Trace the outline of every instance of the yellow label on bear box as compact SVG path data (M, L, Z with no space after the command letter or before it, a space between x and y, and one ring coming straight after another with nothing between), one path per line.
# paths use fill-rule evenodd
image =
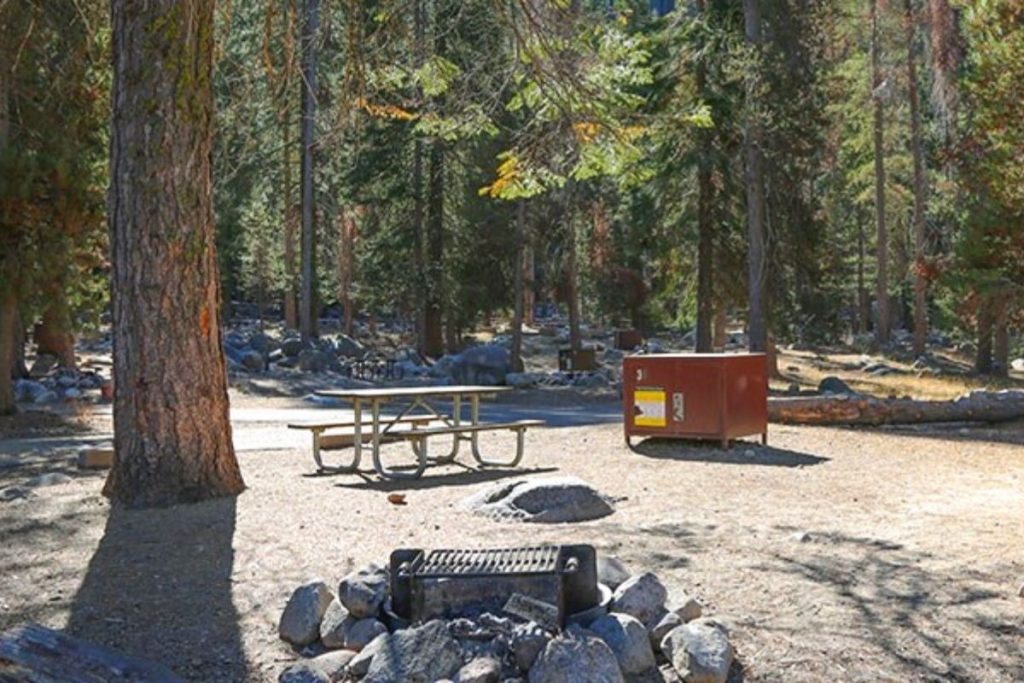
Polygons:
M664 390L658 389L642 389L634 392L634 422L635 426L656 427L663 427L667 426L666 415L666 394Z

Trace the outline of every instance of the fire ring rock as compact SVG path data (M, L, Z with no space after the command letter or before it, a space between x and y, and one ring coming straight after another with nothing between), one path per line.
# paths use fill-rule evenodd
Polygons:
M392 683L398 681L409 683L427 683L454 676L462 666L461 648L456 640L450 635L444 622L436 620L417 628L411 628L380 636L383 641L374 646L375 651L363 683Z
M388 580L385 570L375 565L370 565L343 578L339 584L338 599L353 617L360 618L376 616L386 596Z
M462 503L463 508L501 520L517 520L536 523L565 523L586 521L603 517L615 512L612 500L581 479L573 477L546 477L534 479L526 479L495 485L468 497Z
M624 683L624 678L615 655L605 642L591 633L577 627L570 627L564 634L550 641L530 669L528 676L529 683L564 683L568 681L586 681L590 683Z
M636 619L628 615L612 613L594 621L589 628L609 646L615 655L622 672L627 676L642 673L656 667L656 663L647 629Z
M327 585L321 581L314 581L298 588L294 591L287 604L279 622L279 634L280 638L296 646L308 645L318 639L320 624L327 609L334 597Z
M667 635L662 644L662 651L671 662L676 671L686 683L725 683L734 657L734 651L722 626L710 619L699 619L678 627Z

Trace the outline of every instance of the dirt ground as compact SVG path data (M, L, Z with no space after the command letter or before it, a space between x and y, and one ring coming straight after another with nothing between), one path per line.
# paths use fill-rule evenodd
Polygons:
M0 446L0 488L21 484L41 472L66 472L71 482L37 489L29 497L0 504L0 630L31 620L167 664L194 681L273 681L295 654L276 637L276 621L293 587L316 576L334 583L349 570L369 562L384 563L394 547L500 546L583 541L618 556L635 570L653 569L674 592L689 591L730 628L741 664L733 678L752 682L851 681L1024 681L1024 546L1024 424L995 429L867 430L772 427L769 448L746 442L727 451L692 443L647 441L627 451L619 421L531 430L521 470L482 470L451 466L432 470L419 482L394 484L356 476L313 476L307 441L282 428L291 410L311 407L297 400L236 395L235 405L280 410L280 419L235 421L236 441L256 434L257 446L240 449L239 457L248 490L236 499L138 513L112 509L100 494L104 473L77 472L69 463L77 447L110 429L105 415L84 415L65 431L48 418L23 435L9 425ZM500 523L473 516L456 506L464 496L493 480L546 474L579 475L619 501L615 515L584 524L547 526ZM535 396L516 395L508 405L543 416L551 408ZM399 507L386 502L389 491L405 491L409 504ZM485 441L496 453L512 443L499 434ZM390 446L388 458L407 457L403 446ZM614 403L592 399L614 413Z

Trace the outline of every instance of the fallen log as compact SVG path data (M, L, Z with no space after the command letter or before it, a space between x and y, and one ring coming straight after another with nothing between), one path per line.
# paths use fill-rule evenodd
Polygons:
M68 682L141 683L184 683L183 679L175 675L164 666L153 662L123 655L113 650L34 624L28 624L0 634L0 683L63 683Z
M971 392L951 401L930 401L905 398L880 398L857 394L829 395L805 397L769 397L768 402L768 418L770 422L789 424L820 425L871 425L952 422L1001 422L1024 418L1024 390L986 391L981 390Z

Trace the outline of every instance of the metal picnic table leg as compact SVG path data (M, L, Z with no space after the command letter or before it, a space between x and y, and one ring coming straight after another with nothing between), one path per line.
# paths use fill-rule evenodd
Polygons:
M455 460L459 452L461 440L456 433L453 437L453 443L450 451L447 455L435 457L432 461L438 464L450 464ZM459 427L461 420L461 395L456 393L453 397L453 403L452 418L450 422L452 427ZM425 450L426 439L421 439L421 441Z
M372 426L372 452L374 467L379 475L388 479L416 479L422 475L427 465L427 453L426 440L422 438L420 447L415 449L417 457L417 468L412 473L386 469L381 462L380 453L381 438L380 423L380 399L373 398L371 402Z
M361 439L359 422L361 411L358 399L354 402L355 430L354 453L350 464L337 466L324 464L322 459L321 446L321 439L324 429L312 429L313 444L312 445L313 457L319 472L342 473L349 473L358 471L361 457Z
M521 461L524 451L524 439L525 427L520 427L515 430L517 433L517 439L516 454L510 461L504 462L486 459L480 454L478 444L479 432L473 432L470 438L473 457L482 466L492 466L514 467ZM479 395L474 394L470 396L471 402L471 424L476 426L479 422Z

